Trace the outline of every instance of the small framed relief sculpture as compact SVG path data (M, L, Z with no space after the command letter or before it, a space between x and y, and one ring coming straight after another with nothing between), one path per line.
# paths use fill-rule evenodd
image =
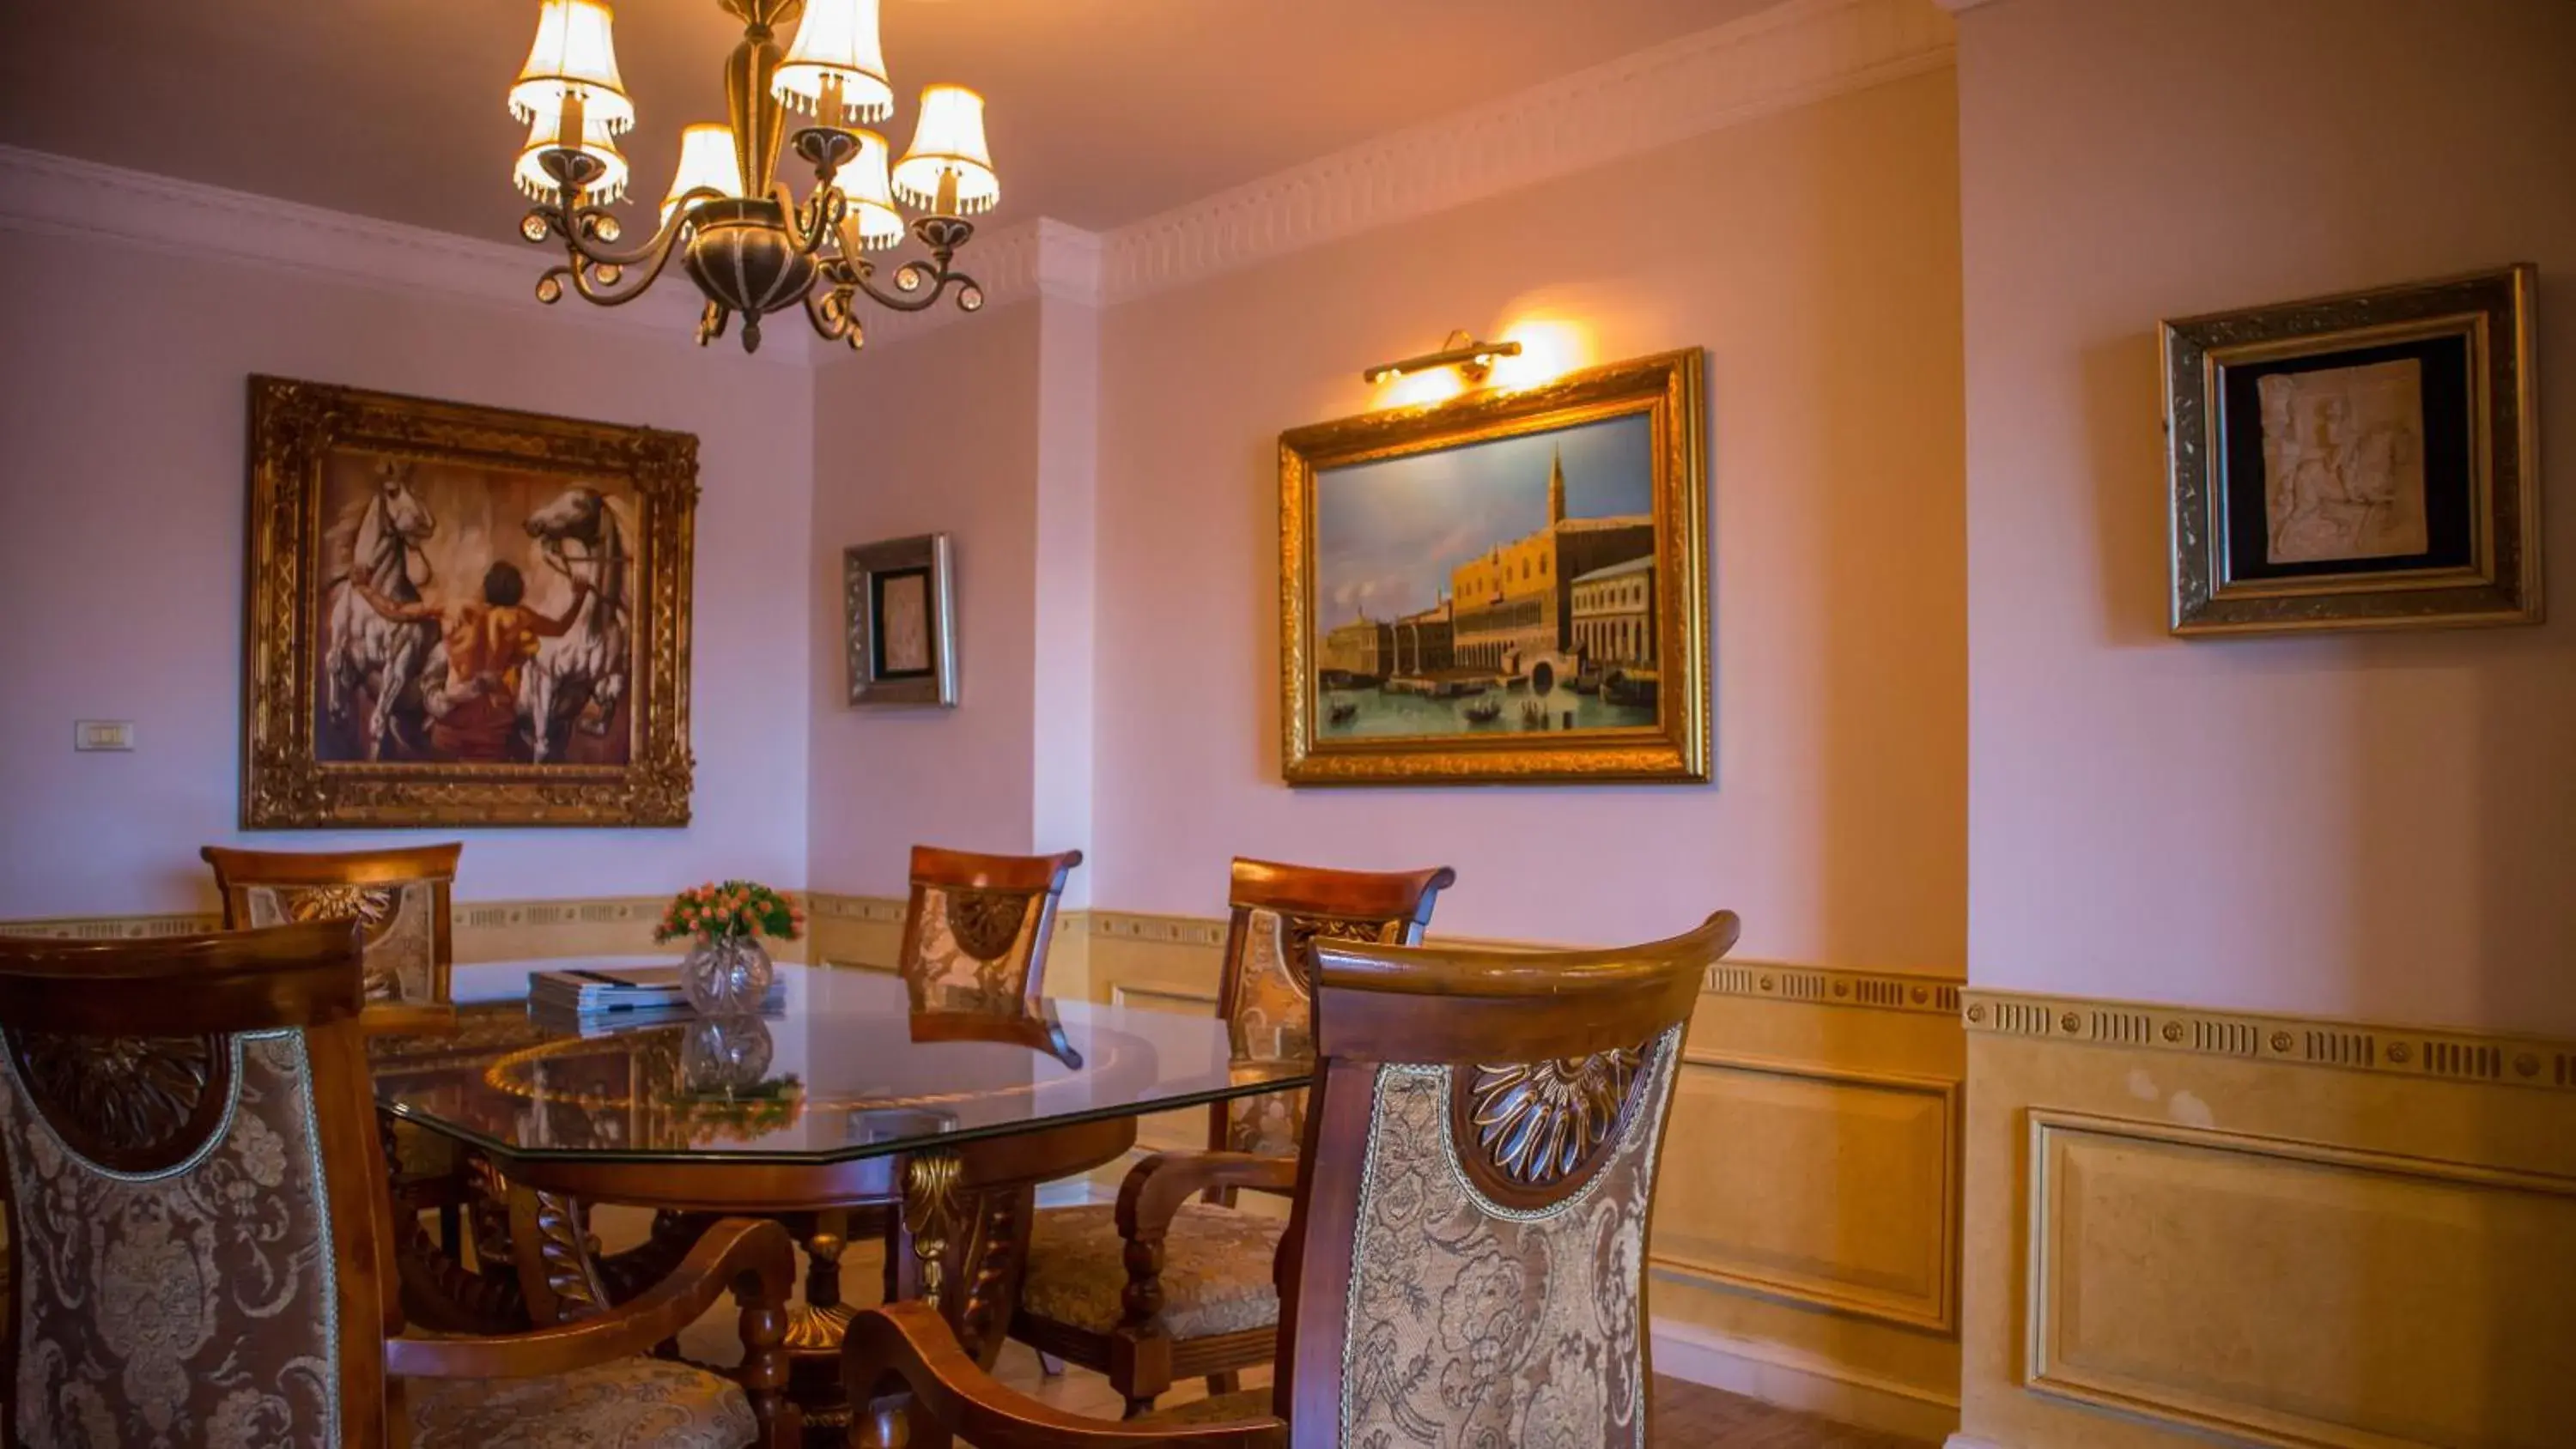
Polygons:
M955 706L957 698L949 535L942 533L890 540L846 549L844 563L848 703L856 706Z
M2543 618L2533 367L2533 268L2521 266L2477 275L2172 321L2163 330L2174 561L2171 630L2180 635L2529 623Z

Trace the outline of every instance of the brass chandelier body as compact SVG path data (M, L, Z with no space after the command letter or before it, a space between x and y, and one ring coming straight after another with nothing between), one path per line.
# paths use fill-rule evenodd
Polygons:
M566 258L540 275L535 294L552 305L569 289L595 305L616 306L633 300L653 286L675 255L706 298L696 335L702 346L722 336L738 313L745 352L758 351L764 317L800 305L819 336L857 348L865 338L855 302L860 293L889 310L920 313L954 292L960 311L976 312L986 300L980 286L952 263L973 234L954 176L943 174L929 208L905 228L930 254L894 267L891 288L878 285L851 199L838 183L839 171L861 152L861 134L833 123L843 113L840 81L826 77L814 124L793 133L792 148L814 170L816 186L802 203L774 173L787 135L788 110L775 89L783 54L776 33L799 18L807 0L717 0L722 9L744 21L744 34L724 65L726 108L743 194L701 185L673 195L654 237L632 249L616 250L622 223L591 191L607 166L578 141L595 133L580 92L568 89L562 98L555 145L535 158L555 189L526 213L519 231L531 243L560 240Z

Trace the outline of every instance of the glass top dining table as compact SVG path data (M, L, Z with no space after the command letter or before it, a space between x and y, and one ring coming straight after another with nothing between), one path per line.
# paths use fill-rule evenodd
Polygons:
M1306 1085L1309 1068L1298 1062L1236 1060L1224 1022L1211 1017L1081 1001L997 1001L935 990L916 1006L900 977L882 971L778 965L785 1000L758 1017L602 1015L581 1022L529 1006L530 974L542 970L672 964L676 958L644 956L465 965L452 972L459 1017L453 1031L377 1039L372 1048L377 1101L389 1114L484 1150L505 1164L558 1162L834 1164L941 1149L983 1139L1143 1115Z

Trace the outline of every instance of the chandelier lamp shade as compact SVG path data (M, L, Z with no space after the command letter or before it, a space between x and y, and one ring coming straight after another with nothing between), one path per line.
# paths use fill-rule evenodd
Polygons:
M539 276L537 298L553 305L569 291L598 305L622 305L652 288L675 257L705 298L697 333L701 345L716 340L738 316L745 351L758 350L764 317L798 307L825 340L862 345L859 297L899 313L924 311L952 295L961 311L980 310L984 291L953 263L975 229L969 219L996 205L1000 187L985 136L983 98L961 85L931 84L922 93L911 145L896 161L883 134L857 126L891 116L895 97L879 39L878 0L717 0L745 29L723 70L726 121L688 125L681 133L680 158L653 237L633 249L617 249L623 227L612 207L627 196L630 170L617 141L638 119L617 67L610 0L541 0L537 34L508 98L512 113L531 130L513 165L513 179L535 202L519 227L525 241L560 244L565 258ZM784 147L811 168L815 183L802 201L774 174ZM929 254L893 265L886 285L878 282L879 256L911 238ZM812 121L788 134L790 112ZM798 28L783 50L778 35L789 24Z

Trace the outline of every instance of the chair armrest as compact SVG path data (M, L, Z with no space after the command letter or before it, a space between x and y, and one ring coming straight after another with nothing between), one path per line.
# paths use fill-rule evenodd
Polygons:
M628 1302L598 1316L516 1334L469 1338L393 1339L386 1342L386 1371L397 1377L508 1379L552 1375L647 1352L701 1317L730 1288L742 1302L747 1351L762 1347L749 1342L755 1334L784 1336L785 1308L795 1277L794 1245L781 1225L767 1220L725 1219L711 1226L670 1276ZM754 1319L763 1316L776 1322L756 1329Z
M1209 1188L1260 1188L1285 1191L1295 1189L1299 1164L1297 1158L1237 1152L1191 1151L1152 1154L1136 1164L1122 1182L1115 1213L1120 1236L1132 1242L1142 1238L1160 1239L1188 1199Z
M858 1416L849 1442L860 1449L905 1443L943 1443L950 1433L982 1449L1275 1449L1286 1444L1286 1425L1270 1416L1234 1423L1157 1429L1071 1415L1001 1384L964 1352L944 1318L926 1302L903 1302L860 1312L848 1328L843 1354L844 1381ZM915 1420L908 1438L894 1435L895 1421L908 1412ZM909 1408L887 1397L909 1390ZM940 1432L925 1433L921 1419L937 1424Z

